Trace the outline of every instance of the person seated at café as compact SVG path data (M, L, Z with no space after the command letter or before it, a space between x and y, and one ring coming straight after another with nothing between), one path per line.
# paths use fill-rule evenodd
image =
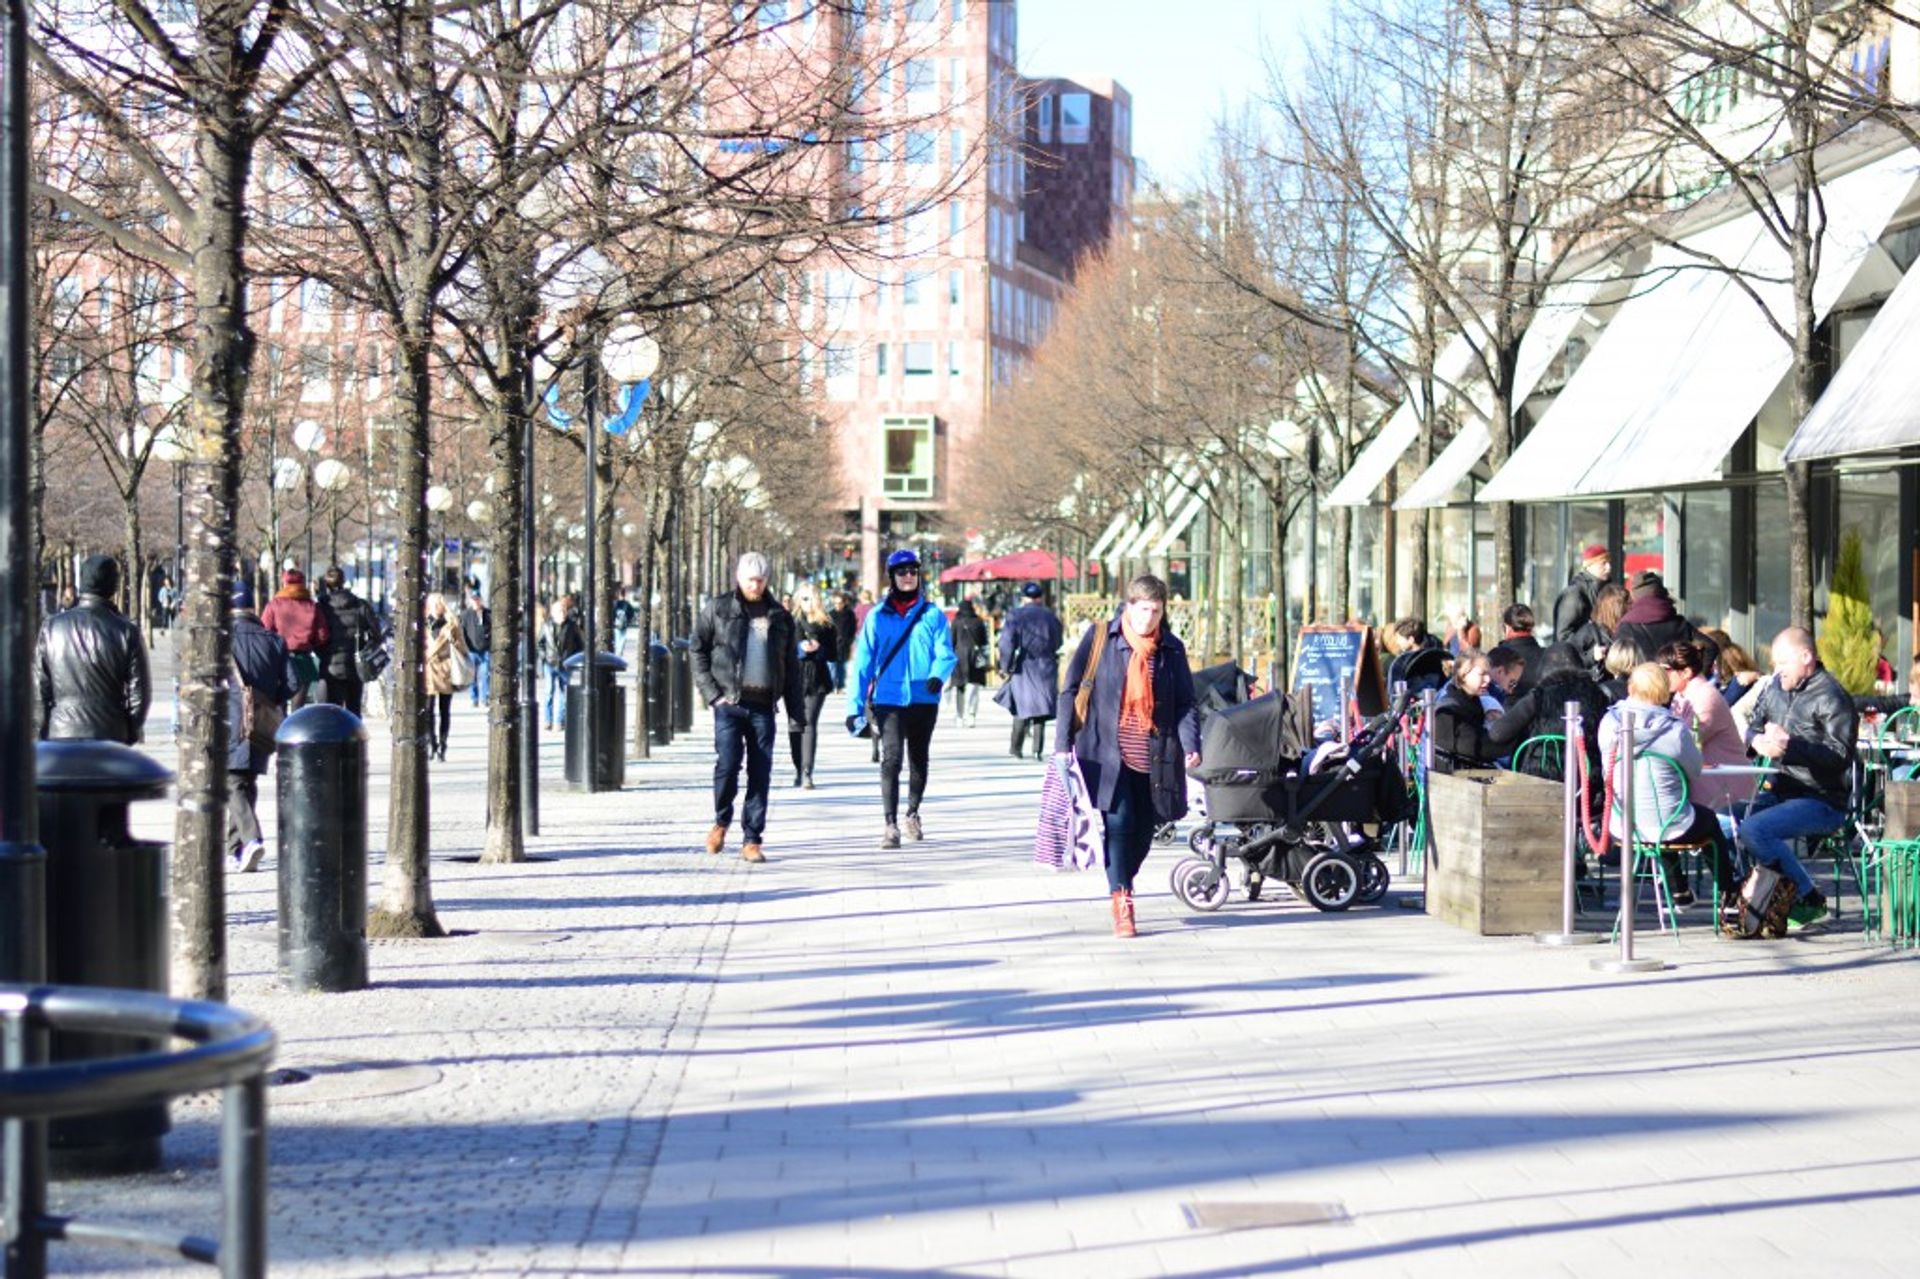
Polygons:
M1726 852L1718 816L1712 808L1694 798L1702 778L1702 755L1689 727L1669 708L1674 695L1667 671L1655 662L1634 665L1627 678L1628 698L1609 709L1599 728L1599 747L1611 788L1616 839L1624 832L1625 814L1618 798L1623 727L1626 713L1634 713L1633 831L1639 841L1667 845L1700 845L1706 852L1723 893L1735 887L1733 869ZM1661 852L1662 871L1675 907L1693 906L1695 898L1682 873L1677 852ZM1652 756L1666 756L1678 769L1649 761Z
M1660 575L1649 569L1635 575L1631 587L1631 601L1614 632L1615 641L1629 641L1636 647L1636 662L1657 661L1657 653L1666 643L1682 641L1698 644L1705 650L1709 665L1717 653L1717 645L1679 612Z
M1692 731L1705 767L1740 767L1749 764L1744 738L1734 721L1732 710L1707 676L1708 663L1702 647L1685 640L1664 645L1655 659L1665 671L1673 692L1672 708L1678 718ZM1693 783L1692 796L1717 812L1729 812L1737 816L1753 796L1754 781L1750 775L1704 775Z
M1736 705L1758 685L1762 676L1750 655L1723 630L1715 628L1706 631L1707 636L1717 644L1717 654L1710 667L1714 684L1730 707Z
M1639 662L1636 648L1630 641L1616 640L1607 647L1604 654L1599 682L1602 691L1610 704L1619 702L1628 696L1627 676Z
M1519 651L1505 644L1498 644L1487 652L1492 679L1488 694L1482 699L1491 718L1501 714L1517 699L1519 685L1525 674L1525 662Z
M1522 740L1537 737L1563 738L1565 734L1565 709L1568 702L1578 703L1590 779L1599 783L1598 725L1611 704L1590 672L1585 658L1571 644L1557 643L1544 650L1533 668L1537 677L1535 687L1509 703L1507 717L1528 725ZM1558 751L1532 750L1514 761L1516 770L1557 782L1563 778L1564 758Z
M1521 602L1508 607L1502 614L1503 635L1499 645L1513 650L1520 658L1523 668L1514 694L1522 695L1531 690L1537 681L1536 667L1544 651L1535 634L1536 616L1530 607Z
M1609 583L1599 588L1590 618L1569 636L1567 641L1580 651L1597 678L1604 680L1607 676L1605 665L1607 650L1613 641L1615 632L1628 606L1628 594L1625 588L1616 583Z
M1453 671L1434 708L1431 767L1435 771L1449 773L1464 769L1489 767L1525 738L1528 723L1524 717L1501 715L1490 724L1483 699L1491 687L1494 675L1487 655L1468 647L1455 660Z
M1852 698L1819 660L1812 634L1803 628L1788 627L1772 643L1773 676L1761 686L1745 737L1750 750L1773 763L1739 830L1740 846L1757 862L1777 870L1792 880L1800 894L1789 914L1789 928L1800 929L1827 916L1826 900L1792 850L1791 841L1833 833L1844 827L1851 798L1851 775L1859 719Z

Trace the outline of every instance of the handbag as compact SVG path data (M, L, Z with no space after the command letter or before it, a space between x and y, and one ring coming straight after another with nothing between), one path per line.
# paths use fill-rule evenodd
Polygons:
M976 645L971 651L969 663L972 672L983 675L989 670L989 661L987 652L984 646Z
M378 639L357 651L353 658L356 675L362 683L373 683L379 680L391 663L392 655L390 647L382 640Z
M911 615L901 633L875 670L865 689L860 703L848 717L846 723L850 735L857 738L872 738L878 733L871 721L870 714L871 700L876 689L879 676L892 663L912 634L927 606L923 599Z
M450 679L454 690L464 690L472 684L475 672L472 660L463 644L455 643L449 646Z

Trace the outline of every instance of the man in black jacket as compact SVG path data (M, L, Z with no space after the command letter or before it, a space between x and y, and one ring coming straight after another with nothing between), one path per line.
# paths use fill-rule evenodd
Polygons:
M714 775L714 823L705 842L708 853L720 853L733 818L743 756L747 779L742 812L744 861L765 862L762 843L773 762L775 704L784 700L791 725L805 726L796 650L794 618L768 591L769 565L764 555L751 551L740 558L736 573L737 590L708 600L696 624L691 649L693 676L701 697L714 713L716 761Z
M1789 927L1799 929L1826 917L1826 900L1792 850L1791 840L1831 833L1844 827L1851 798L1851 776L1858 722L1852 698L1818 660L1813 636L1803 628L1789 627L1778 635L1772 644L1773 677L1760 690L1746 736L1749 748L1776 765L1737 830L1740 844L1754 860L1777 870L1795 882L1799 895L1789 914Z
M1593 544L1585 548L1580 564L1570 576L1569 581L1556 598L1553 613L1553 633L1556 640L1565 641L1590 620L1599 589L1611 579L1612 569L1610 553L1605 545Z
M105 740L130 745L140 740L152 696L147 650L137 627L122 615L112 602L120 584L119 563L109 556L95 555L84 561L79 580L81 594L73 607L47 619L39 635L36 657L40 705L39 728L41 738Z
M1510 692L1512 698L1522 697L1536 685L1538 678L1536 671L1544 651L1534 634L1536 619L1533 610L1525 604L1517 603L1508 607L1502 615L1503 635L1499 644L1517 653L1521 666L1519 679Z
M264 854L264 844L255 809L259 777L267 768L273 747L271 737L297 687L287 646L279 636L265 628L254 611L255 598L251 582L244 575L236 580L230 602L234 680L229 692L229 747L227 779L227 836L229 869L245 874L256 870Z
M473 677L469 687L471 705L476 707L490 703L491 614L478 590L468 592L465 607L460 616L461 635L468 651L473 668Z
M371 606L347 587L343 571L336 565L325 572L317 601L327 621L329 638L324 660L322 701L340 706L357 716L362 714L364 687L356 661L356 654L378 643L381 637L379 622Z
M1614 633L1613 640L1631 643L1635 648L1640 662L1653 661L1660 650L1670 643L1685 642L1702 647L1704 668L1712 669L1718 657L1720 646L1679 613L1659 574L1648 569L1635 575L1630 588L1631 600Z

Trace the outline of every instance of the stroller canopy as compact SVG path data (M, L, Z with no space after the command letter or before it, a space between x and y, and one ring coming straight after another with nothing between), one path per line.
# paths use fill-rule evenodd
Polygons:
M1311 744L1311 703L1309 694L1292 695L1270 693L1241 704L1218 709L1208 716L1202 728L1202 765L1196 774L1204 779L1246 778L1249 773L1273 780L1298 767L1299 760Z
M1193 680L1202 723L1217 710L1243 703L1247 700L1249 687L1255 682L1255 677L1230 661L1193 672Z

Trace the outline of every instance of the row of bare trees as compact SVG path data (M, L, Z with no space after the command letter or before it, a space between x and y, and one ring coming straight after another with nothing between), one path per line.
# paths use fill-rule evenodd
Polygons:
M1325 542L1329 571L1304 608L1309 619L1357 615L1352 513L1316 506L1398 404L1410 406L1420 429L1405 459L1416 475L1470 422L1487 432L1486 464L1497 472L1514 452L1524 425L1519 347L1550 283L1606 266L1634 287L1622 248L1673 244L1675 222L1706 193L1753 212L1791 267L1792 307L1766 316L1791 353L1794 420L1808 411L1820 375L1814 295L1823 227L1824 148L1858 129L1913 136L1910 107L1891 100L1858 51L1914 23L1909 5L1874 0L1838 6L1816 0L1448 0L1362 0L1339 8L1306 49L1274 66L1266 99L1220 125L1201 182L1178 199L1142 207L1132 239L1086 270L1053 338L984 436L970 500L988 518L1091 537L1129 506L1198 493L1215 523L1224 590L1233 590L1232 550L1247 539L1236 497L1248 483L1270 490L1272 578L1281 594L1288 515L1304 509ZM1814 575L1805 465L1787 467L1793 620L1811 624ZM1414 511L1396 532L1405 579L1382 606L1426 617L1430 516ZM1507 502L1491 504L1494 597L1518 599L1517 511ZM1697 270L1738 272L1739 262L1696 256Z
M178 797L172 863L176 988L196 997L224 997L224 793L230 653L227 608L251 474L262 475L256 427L274 423L273 401L301 381L259 376L280 333L262 330L263 291L302 280L321 284L389 350L376 411L382 444L359 498L362 528L383 523L395 540L395 683L386 877L372 925L386 935L440 935L427 866L431 821L423 674L429 486L440 475L482 476L493 624L487 861L523 858L516 744L523 729L516 648L530 632L522 567L528 461L545 449L547 475L576 472L584 384L612 327L636 320L659 343L664 359L634 434L599 452L599 506L584 517L604 568L592 588L605 610L615 588L615 527L631 522L642 550L641 600L651 601L657 556L699 503L733 502L724 520L738 531L805 535L803 513L826 508L838 483L803 395L792 307L799 273L826 257L859 265L885 252L875 229L943 201L972 166L942 167L939 183L909 187L886 165L849 173L848 143L894 154L890 139L931 122L911 115L887 71L931 36L886 7L841 0L774 6L671 0L480 0L317 3L313 0L51 0L37 7L32 56L38 99L68 145L46 148L33 190L44 227L61 229L97 280L150 272L179 303L101 361L125 388L119 404L78 405L81 386L104 395L113 378L78 376L65 345L43 341L39 497L43 537L66 476L50 459L56 421L109 438L97 451L133 496L156 446L176 450L187 512ZM710 467L751 456L760 480L751 493L713 482ZM141 344L177 352L184 385L157 372ZM595 378L608 415L635 392ZM171 385L165 422L138 397ZM575 422L568 432L544 402L552 386ZM116 446L135 420L146 433Z

